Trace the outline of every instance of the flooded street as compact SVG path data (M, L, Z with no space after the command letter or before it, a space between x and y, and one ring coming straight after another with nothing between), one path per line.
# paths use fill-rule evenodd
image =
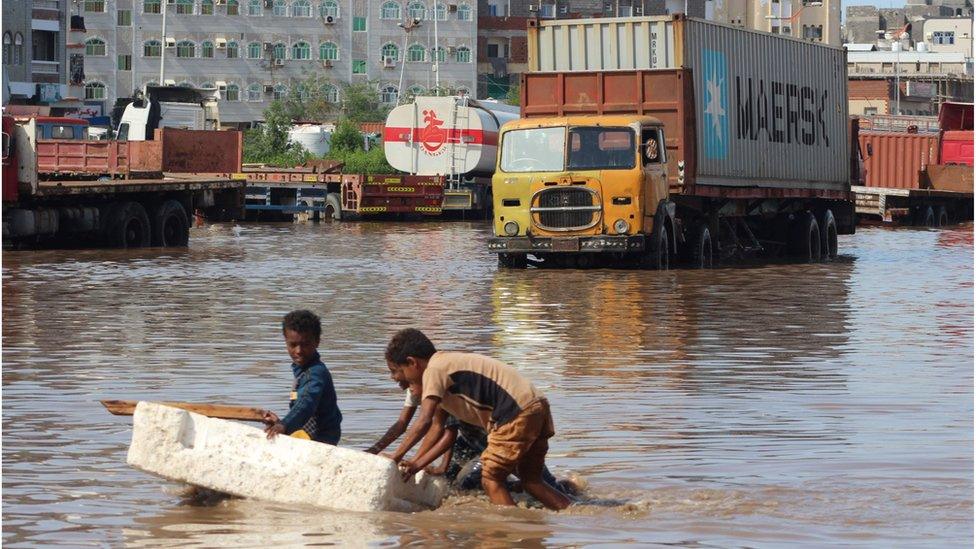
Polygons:
M599 270L499 271L486 248L487 226L479 223L348 223L340 224L229 224L193 229L189 249L3 252L3 545L10 547L99 545L103 546L444 545L529 546L646 543L704 546L845 544L972 547L973 538L973 225L940 231L866 228L840 242L842 258L830 263L655 272ZM383 348L395 330L413 325L424 330L440 349L482 352L516 365L549 396L557 428L547 461L557 476L576 474L587 482L586 502L563 513L491 507L483 497L455 495L440 509L413 515L343 513L233 499L208 507L181 505L181 487L130 468L125 463L132 418L108 415L98 398L208 401L286 410L292 377L279 326L284 312L307 307L323 316L322 357L333 373L344 417L342 445L366 449L393 423L403 401L383 362Z

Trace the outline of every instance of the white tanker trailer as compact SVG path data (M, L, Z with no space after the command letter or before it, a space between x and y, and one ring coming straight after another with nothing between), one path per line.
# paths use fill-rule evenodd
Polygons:
M499 128L506 122L519 118L519 107L491 101L478 101L465 97L416 97L412 103L394 108L387 117L383 137L386 160L394 169L414 175L431 176L444 176L447 182L442 210L489 210L491 205L491 176L495 169Z

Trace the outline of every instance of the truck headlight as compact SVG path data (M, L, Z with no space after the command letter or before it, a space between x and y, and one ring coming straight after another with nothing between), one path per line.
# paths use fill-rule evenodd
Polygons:
M619 219L614 222L613 226L614 230L617 234L625 234L629 231L630 227L629 223L623 219Z
M516 236L519 231L519 226L515 221L510 221L505 223L504 227L504 231L507 236Z

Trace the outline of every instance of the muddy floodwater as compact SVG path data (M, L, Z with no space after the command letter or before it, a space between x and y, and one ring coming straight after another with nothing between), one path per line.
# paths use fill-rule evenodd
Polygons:
M817 265L780 264L701 271L534 270L501 272L486 249L487 224L462 223L228 224L193 229L188 250L2 252L2 339L2 543L8 547L65 546L207 546L360 545L547 546L639 543L705 547L855 544L874 546L973 547L973 226L934 230L867 228L841 240L841 259ZM323 316L322 354L334 377L344 418L342 445L365 449L393 422L403 402L382 361L384 345L395 329L422 327L439 348L482 352L514 364L550 397L557 430L547 462L558 476L574 475L587 485L582 504L558 514L535 508L496 508L479 495L454 495L438 510L413 514L358 514L230 499L207 507L182 503L183 488L125 465L132 418L111 416L96 402L102 398L203 401L244 404L285 412L292 379L278 324L285 311L311 308Z

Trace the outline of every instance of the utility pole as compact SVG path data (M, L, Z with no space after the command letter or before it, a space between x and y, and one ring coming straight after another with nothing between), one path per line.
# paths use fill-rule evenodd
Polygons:
M419 19L411 19L405 23L399 23L398 26L404 30L403 47L401 51L401 57L400 61L401 67L399 81L397 89L397 97L396 104L399 105L401 97L403 96L402 92L404 76L404 72L407 58L407 50L408 38L410 31L420 25Z
M439 1L435 0L434 7L434 60L433 69L435 73L435 83L436 95L440 96L439 73L439 55L438 30L438 21L439 17L438 6L441 5ZM447 9L445 5L445 10Z
M162 23L161 34L161 49L159 73L159 86L165 86L164 75L165 53L167 48L166 33L166 17L168 0L160 0L161 6Z

